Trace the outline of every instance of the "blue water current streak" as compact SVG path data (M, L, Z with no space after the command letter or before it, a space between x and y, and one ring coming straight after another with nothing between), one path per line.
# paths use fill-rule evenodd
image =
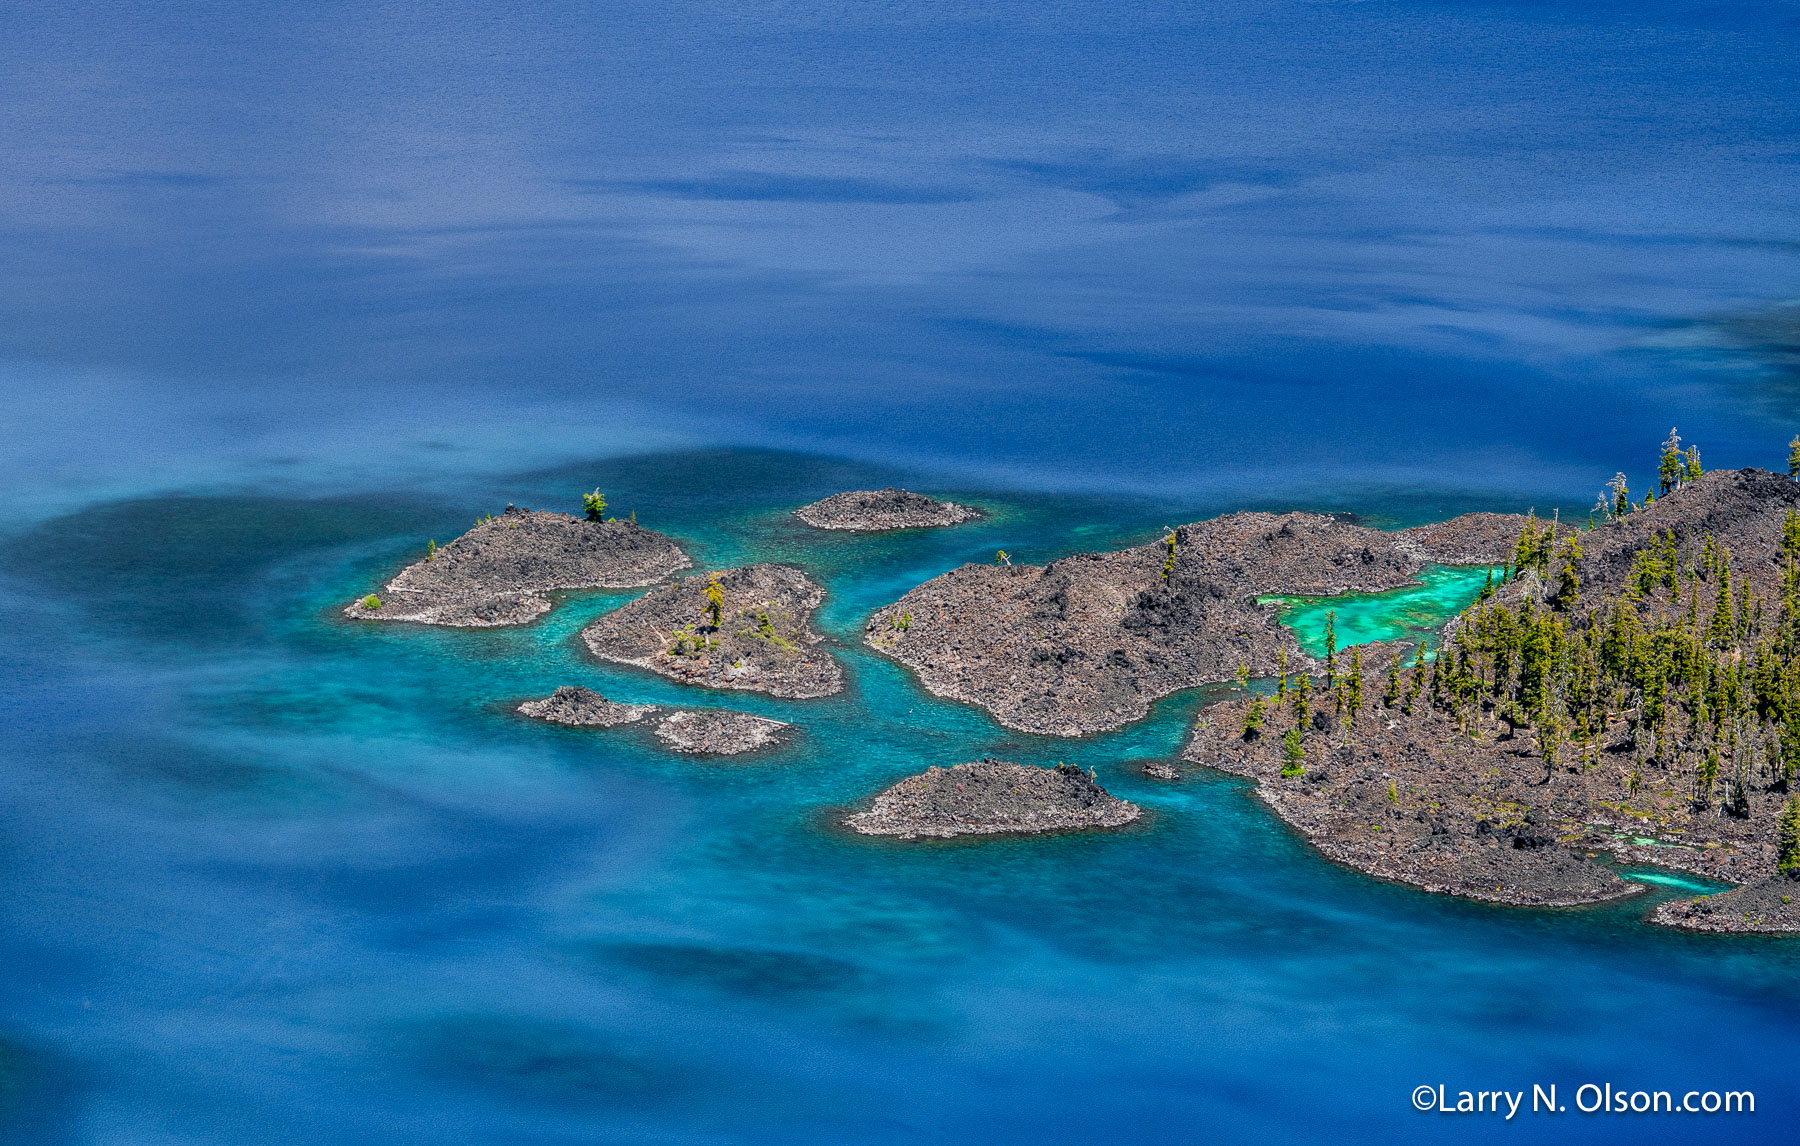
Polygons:
M1174 786L1142 778L1137 764L1176 753L1199 698L1175 696L1121 732L1069 742L1007 732L973 708L936 699L857 642L862 617L912 583L1003 546L1035 554L1151 540L1169 509L962 492L995 516L962 529L865 538L812 532L783 512L846 478L840 464L748 457L764 478L732 496L733 457L645 459L601 473L647 524L671 527L704 565L769 558L798 561L829 587L822 622L850 673L847 694L813 703L705 693L587 659L573 639L583 623L632 594L573 594L536 626L478 633L344 623L334 608L469 519L473 510L408 500L159 499L97 508L15 537L7 548L8 605L20 635L6 650L5 917L0 1115L20 1141L407 1142L673 1138L738 1141L1104 1141L1123 1125L1154 1141L1223 1133L1292 1142L1489 1133L1419 1121L1406 1096L1420 1081L1516 1088L1540 1081L1751 1086L1774 1112L1800 1097L1782 1062L1800 1040L1792 945L1667 933L1640 922L1652 899L1569 912L1492 909L1393 887L1326 864L1233 780L1203 773ZM1039 764L1076 762L1151 811L1146 824L1118 834L942 845L869 842L834 830L833 813L904 774L989 753ZM621 700L734 706L796 722L794 742L766 756L713 764L670 756L636 728L595 734L519 721L508 703L574 681ZM563 472L517 477L475 501L565 507L592 483ZM1655 1126L1585 1121L1556 1130L1584 1140L1673 1137ZM697 510L657 479L663 469L703 480L712 500ZM1626 1035L1654 999L1656 1038ZM1681 1133L1732 1140L1732 1126L1710 1123Z

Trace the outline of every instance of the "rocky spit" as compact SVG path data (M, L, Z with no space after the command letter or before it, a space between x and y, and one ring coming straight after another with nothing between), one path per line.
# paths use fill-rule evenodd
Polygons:
M400 621L460 627L490 627L528 623L552 608L545 593L562 590L643 587L691 565L688 557L669 537L624 521L595 522L556 512L523 510L508 506L505 512L480 523L427 558L406 567L374 596L380 605L372 607L362 597L342 610L345 616L361 620Z
M656 711L656 706L623 704L612 702L593 690L579 686L562 686L549 697L522 702L515 710L521 715L564 725L607 728L638 721Z
M1242 664L1252 676L1274 676L1283 651L1291 668L1313 664L1258 597L1384 591L1411 584L1425 564L1501 563L1510 556L1524 518L1515 515L1473 514L1405 531L1381 531L1318 514L1239 513L1175 529L1174 567L1165 575L1168 547L1161 541L1121 551L1079 554L1042 566L968 564L925 583L871 616L864 637L869 646L913 669L929 692L984 707L1008 728L1069 737L1111 729L1145 716L1152 701L1178 690L1231 679Z
M824 597L823 590L796 567L780 564L760 564L690 577L656 589L602 617L583 630L582 637L589 650L600 659L647 669L679 682L715 688L757 691L784 698L803 699L832 695L843 690L842 668L820 645L825 641L807 622ZM718 626L714 627L707 606L705 590L715 576L725 597Z
M1331 716L1303 726L1304 774L1283 778L1284 734L1294 723L1290 709L1270 718L1260 735L1247 741L1241 732L1249 701L1240 697L1206 709L1183 755L1187 760L1256 781L1256 795L1330 859L1366 873L1437 892L1504 904L1568 907L1638 894L1643 886L1623 880L1593 858L1605 851L1642 852L1614 833L1619 824L1596 804L1614 787L1622 795L1630 762L1590 773L1560 769L1547 776L1543 759L1532 756L1523 738L1474 741L1438 712L1405 716L1379 707L1362 715L1348 745ZM1673 814L1686 802L1671 792L1639 800L1658 814Z
M1776 875L1714 895L1668 901L1658 906L1653 921L1665 925L1689 930L1722 933L1800 932L1800 880L1786 875Z
M722 710L678 710L661 719L654 728L654 735L673 750L680 753L712 755L736 755L777 744L791 725L783 722L746 713Z
M903 780L877 795L868 810L848 816L843 823L857 833L906 839L998 834L1028 834L1118 827L1136 820L1143 812L1138 806L1111 796L1087 773L1071 765L1043 768L990 759L947 768L932 767L924 773Z
M891 487L876 491L851 491L837 494L795 510L794 515L806 524L820 529L868 532L950 526L985 517L980 509L934 499L925 495Z

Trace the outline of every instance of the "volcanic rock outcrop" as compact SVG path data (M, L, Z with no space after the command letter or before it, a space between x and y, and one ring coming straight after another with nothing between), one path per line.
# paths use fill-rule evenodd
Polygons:
M795 567L779 564L760 564L687 578L656 589L593 622L581 635L595 657L650 670L680 682L716 688L758 691L785 698L817 698L842 691L842 669L821 646L824 638L809 626L808 619L824 598L823 589ZM718 602L708 601L709 586L717 584Z
M848 816L844 824L858 833L911 839L993 834L1022 834L1118 827L1139 818L1142 809L1110 795L1087 773L1071 765L1043 768L990 759L947 768L932 767L924 773L903 780L877 795L868 810Z
M795 510L794 515L808 525L821 529L867 532L950 526L984 517L983 512L975 508L938 500L906 490L891 487L877 491L851 491L837 494Z
M1181 689L1231 679L1242 665L1254 676L1274 675L1283 651L1291 668L1312 663L1258 597L1382 591L1406 586L1427 563L1499 563L1509 557L1524 517L1477 513L1400 532L1379 531L1320 514L1240 513L1175 529L1166 540L1116 552L1079 554L1042 566L968 564L925 583L871 616L864 633L868 645L913 669L933 694L983 706L1008 728L1067 737L1110 729L1145 716L1152 701Z
M521 715L564 725L606 728L638 721L656 710L656 706L621 704L609 700L597 692L581 686L561 686L549 697L523 702L515 709Z
M556 512L523 510L508 505L506 512L488 519L420 561L406 567L382 589L345 607L344 615L355 619L411 622L460 627L491 627L526 623L550 610L549 591L603 588L632 588L650 585L691 564L686 554L668 537L626 521L595 522Z

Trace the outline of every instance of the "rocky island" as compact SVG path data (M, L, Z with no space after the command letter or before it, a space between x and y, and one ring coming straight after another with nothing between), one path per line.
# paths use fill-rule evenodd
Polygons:
M522 702L515 710L521 715L563 725L606 728L635 722L656 711L656 706L622 704L611 701L594 691L580 686L564 686L556 689L550 697Z
M1465 897L1512 904L1565 905L1602 901L1637 889L1596 859L1661 866L1744 886L1721 895L1663 904L1655 921L1702 930L1795 930L1800 856L1800 799L1791 794L1800 754L1800 482L1759 470L1700 472L1665 452L1663 497L1633 505L1621 491L1596 528L1557 533L1528 520L1510 555L1513 577L1446 625L1440 656L1405 668L1393 657L1384 685L1363 678L1363 657L1334 653L1312 673L1277 680L1273 695L1239 696L1206 709L1185 752L1186 759L1255 780L1258 796L1332 859L1384 878Z
M824 697L843 690L842 671L834 659L820 647L824 639L807 622L824 597L823 590L796 567L780 564L760 564L686 578L656 589L602 617L583 630L582 639L596 658L650 670L680 682L715 688L752 690L792 699Z
M777 744L792 726L784 722L736 711L707 709L675 711L658 722L654 730L656 737L676 752L709 755L736 755Z
M1072 765L1042 768L988 758L947 768L936 767L903 780L875 796L869 809L846 817L844 824L857 833L906 839L998 834L1028 834L1118 827L1140 818L1142 809L1110 795L1086 772Z
M716 755L736 755L776 744L792 726L783 722L741 712L714 709L700 710L679 709L668 712L655 723L654 734L660 742L678 753ZM583 686L562 686L549 697L521 702L514 711L526 717L574 727L609 728L638 722L660 710L656 705L619 704Z
M1160 541L1116 552L1079 554L1042 566L968 564L924 584L874 614L865 627L866 644L913 669L935 695L980 705L1009 728L1064 737L1108 730L1145 716L1152 701L1179 690L1232 679L1242 666L1251 676L1267 676L1311 661L1258 597L1272 595L1321 595L1388 590L1408 585L1427 564L1500 563L1510 554L1524 517L1480 513L1393 533L1318 514L1239 513L1174 529Z
M489 627L524 624L552 608L545 594L562 590L635 588L650 585L692 564L686 554L669 538L629 521L584 519L557 512L522 510L509 505L504 513L486 519L441 549L434 546L424 559L407 566L383 588L348 605L343 615L362 620L413 622L458 627Z
M820 529L868 532L951 526L984 517L983 512L975 508L937 500L914 492L892 487L876 491L851 491L837 494L795 510L794 515L806 524Z

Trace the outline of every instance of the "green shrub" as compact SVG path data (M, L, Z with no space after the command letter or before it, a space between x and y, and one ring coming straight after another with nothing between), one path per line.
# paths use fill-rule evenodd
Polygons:
M363 608L370 610L379 610L383 604L380 598L373 593L364 597L360 603Z

